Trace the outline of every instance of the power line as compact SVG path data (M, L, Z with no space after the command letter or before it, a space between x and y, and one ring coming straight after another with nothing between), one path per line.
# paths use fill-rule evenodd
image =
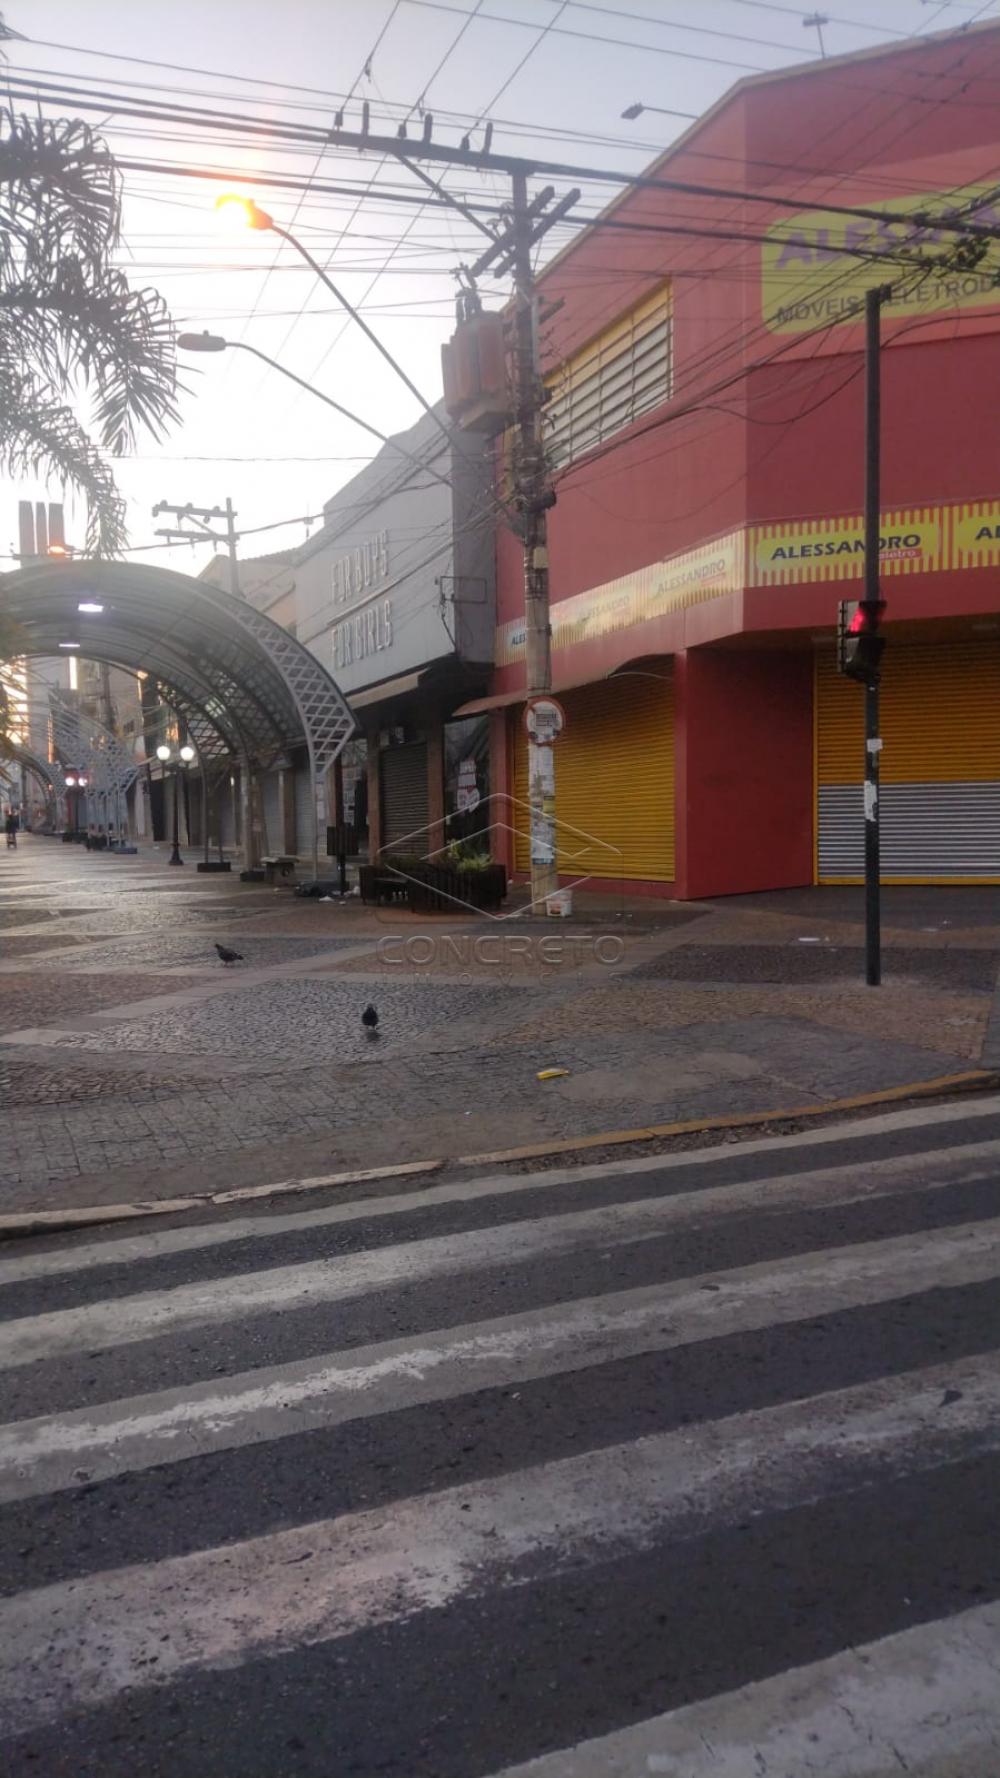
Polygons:
M605 184L636 191L659 191L673 195L756 204L793 211L801 210L801 200L771 192L734 189L685 180L665 178L655 174L630 174L619 170L536 159L525 159L441 148L431 142L406 146L398 139L362 136L336 128L330 135L331 146L364 147L387 155L406 156L468 166L472 171L509 173L519 171L539 177L554 177ZM888 224L934 228L973 235L997 233L947 216L906 213L868 206L835 204L819 199L811 207L833 215ZM238 133L293 135L296 140L315 143L318 132L291 130L246 117L222 119L218 125ZM191 107L180 107L175 121L186 122L199 116ZM96 101L76 100L84 109L99 110L106 108ZM72 89L56 88L60 96L76 97ZM405 0L409 4L430 4L432 0ZM44 92L32 92L29 96L44 100ZM148 114L133 107L136 115ZM101 94L104 101L114 95ZM216 170L210 177L221 177Z
M392 7L348 92L344 97L344 103L349 102L360 82L370 71L372 62L398 13L402 0L393 0ZM325 141L319 149L305 190L297 203L289 226L293 227L305 201L310 186L317 173L326 152ZM244 339L262 298L271 274L276 267L283 248L279 245L270 269L263 279L254 308L239 338ZM298 317L292 322L274 356L279 357L294 330ZM309 298L307 294L303 308L307 306ZM343 239L343 229L339 239ZM258 378L258 387L262 380Z
M622 49L630 49L749 72L764 73L773 71L767 65L714 56L693 51L671 49L661 44L635 43L627 39L608 37L580 31L567 26L552 26L552 34L576 40ZM406 4L426 10L462 13L463 9L450 3L450 0L406 0ZM536 29L532 21L516 18L501 14L479 13L483 21L501 23L523 29ZM813 53L804 47L800 53L807 55ZM648 24L657 25L660 21L646 20Z
M474 9L466 15L462 26L422 87L421 94L406 114L400 128L405 133L405 125L415 110L421 109L429 91L481 9L484 0L475 0ZM365 303L387 268L404 244L420 216L431 200L424 198L404 233L392 247L383 264L373 275L361 295L360 302ZM318 376L348 329L344 322L310 372L310 379ZM368 184L369 194L390 157L384 153ZM364 199L362 195L341 233L341 240L354 219ZM289 409L295 405L294 401L289 404Z

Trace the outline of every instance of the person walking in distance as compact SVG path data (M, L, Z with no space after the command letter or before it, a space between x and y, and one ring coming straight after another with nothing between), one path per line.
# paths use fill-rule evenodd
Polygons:
M18 818L14 810L9 808L6 815L5 824L6 844L8 849L16 849L17 844Z

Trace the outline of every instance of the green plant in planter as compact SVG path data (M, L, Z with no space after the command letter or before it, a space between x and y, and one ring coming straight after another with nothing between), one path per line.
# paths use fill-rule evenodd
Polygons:
M445 858L450 868L460 871L482 871L491 868L492 861L489 853L457 840L450 843L446 849Z

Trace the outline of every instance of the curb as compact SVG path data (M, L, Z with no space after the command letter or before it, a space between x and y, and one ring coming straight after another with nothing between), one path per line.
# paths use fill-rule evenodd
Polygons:
M642 1143L653 1139L712 1131L748 1128L795 1119L807 1119L915 1099L931 1098L953 1093L980 1092L1000 1088L1000 1072L992 1070L974 1070L812 1105L653 1125L480 1154L462 1156L448 1165L472 1166L543 1157L615 1146Z
M279 1181L259 1186L167 1199L49 1211L32 1211L0 1216L0 1241L249 1202L310 1190L422 1175L448 1167L475 1167L591 1151L607 1147L637 1145L659 1138L757 1127L794 1120L815 1119L889 1104L966 1093L977 1093L1000 1089L1000 1071L974 1070L818 1104L646 1126L478 1154L416 1161L371 1169Z
M178 1213L190 1210L229 1205L326 1187L343 1186L428 1173L442 1167L443 1161L434 1159L343 1173L286 1180L259 1186L167 1199L49 1211L32 1211L0 1216L0 1240L76 1229L90 1226Z

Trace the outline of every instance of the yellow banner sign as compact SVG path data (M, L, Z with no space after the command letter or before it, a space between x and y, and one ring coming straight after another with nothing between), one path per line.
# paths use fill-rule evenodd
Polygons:
M843 518L779 522L755 527L751 532L749 584L763 586L796 582L837 581L862 578L864 567L864 533L862 516L852 515ZM881 514L880 561L883 576L935 570L942 566L943 518L941 508L906 508Z
M919 229L908 223L841 216L820 209L787 216L770 227L761 250L762 306L765 324L776 334L795 334L827 326L856 325L863 314L865 290L876 281L878 258L885 258L884 276L893 286L893 295L882 310L887 319L962 307L996 307L1000 302L995 276L1000 269L1000 243L990 242L981 262L962 271L945 267L945 258L952 258L959 237L942 226ZM993 228L1000 226L1000 210L993 187L974 185L956 192L909 195L885 202L884 208L894 213L928 214L943 220L951 213ZM926 263L941 259L941 267L927 271ZM913 263L919 254L926 264Z
M861 514L775 521L720 538L553 605L551 617L553 649L564 649L742 589L818 582L841 583L861 580L864 570L864 532ZM979 569L1000 565L1000 499L884 510L880 524L880 573L884 578L946 569ZM507 665L525 658L525 627L522 617L497 628L496 665Z
M744 576L744 535L732 534L633 572L553 605L551 614L552 650L563 649L643 623L649 619L742 588ZM525 627L523 619L515 619L497 629L496 665L507 665L525 657Z
M951 565L957 568L972 568L992 566L1000 561L1000 500L963 503L952 509L952 532Z

